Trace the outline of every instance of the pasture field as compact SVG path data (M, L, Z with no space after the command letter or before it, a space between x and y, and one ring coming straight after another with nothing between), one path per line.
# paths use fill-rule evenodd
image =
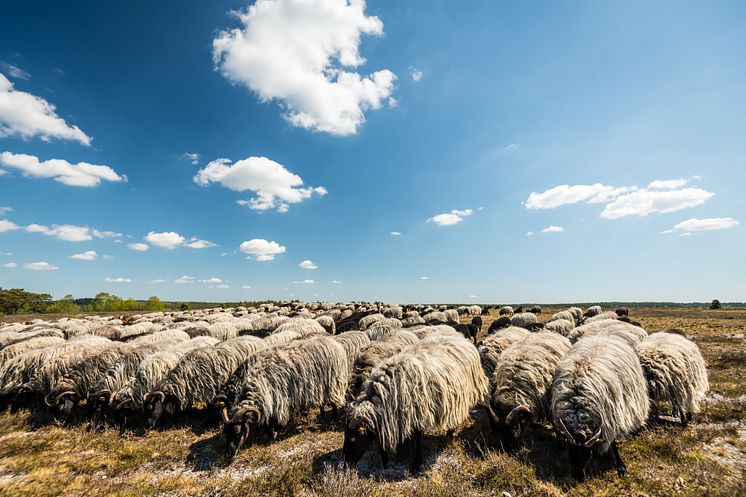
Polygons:
M114 427L92 432L86 422L67 425L38 418L27 411L0 413L0 496L216 496L506 496L746 496L746 309L713 311L687 308L631 308L630 315L649 332L678 327L699 345L708 365L711 390L702 411L686 429L666 418L619 445L629 469L626 478L620 478L610 466L594 466L592 475L582 484L571 481L566 454L557 451L549 426L534 427L522 447L510 453L503 452L498 438L491 433L484 412L475 411L470 422L449 440L434 434L425 438L425 462L422 475L411 477L407 470L412 448L408 443L386 469L382 468L376 451L368 452L356 470L341 470L343 423L313 411L297 420L273 442L260 437L253 445L242 449L230 467L221 462L224 440L221 430L197 412L188 413L180 422L146 433L122 433ZM540 318L543 322L557 309L545 308ZM485 318L484 331L496 316Z

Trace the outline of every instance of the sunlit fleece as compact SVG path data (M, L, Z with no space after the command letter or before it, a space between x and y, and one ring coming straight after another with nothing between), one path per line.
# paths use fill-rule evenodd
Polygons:
M365 15L365 0L258 0L246 10L235 13L242 27L220 32L213 42L213 57L216 68L231 82L245 86L255 92L262 101L278 101L285 110L285 117L292 125L336 135L353 135L365 121L365 111L379 108L391 96L396 78L393 72L383 69L366 76L350 70L364 64L365 60L359 53L361 35L383 36L383 24L378 17Z
M74 164L62 159L52 159L41 161L35 156L24 154L16 154L8 151L0 153L0 167L18 170L23 176L31 178L51 178L68 186L91 187L99 186L102 181L119 182L127 181L127 177L116 173L112 167L81 162Z

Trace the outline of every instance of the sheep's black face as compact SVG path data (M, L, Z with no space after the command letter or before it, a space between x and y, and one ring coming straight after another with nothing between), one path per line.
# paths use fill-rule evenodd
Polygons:
M368 428L362 423L350 423L346 428L343 448L344 460L346 465L355 466L371 445L373 438L372 434Z
M573 478L578 481L583 481L585 478L585 468L591 456L591 449L584 447L570 444L569 449L570 471Z
M69 417L74 409L75 403L74 399L70 396L66 396L60 400L57 406L57 410L59 414L64 417Z
M153 428L156 424L162 415L164 410L163 403L159 398L155 400L149 400L144 406L144 410L147 417L147 424L149 428Z
M225 456L228 463L232 462L240 448L242 447L248 437L250 429L248 420L240 419L238 420L232 420L228 423L224 425L224 434L226 438L226 452Z

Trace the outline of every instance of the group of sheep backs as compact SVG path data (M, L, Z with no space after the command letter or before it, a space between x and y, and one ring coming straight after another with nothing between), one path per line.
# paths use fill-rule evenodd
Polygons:
M494 428L510 446L532 423L552 422L558 438L568 444L572 475L581 480L592 451L614 454L620 474L625 471L615 441L644 427L654 404L667 401L684 425L696 411L708 385L705 365L697 346L679 333L662 332L649 335L629 320L625 309L604 313L596 305L585 312L575 307L555 314L541 329L534 313L517 313L501 307L499 325L491 326L487 337L475 347L457 323L460 314L473 316L473 327L481 328L481 308L435 309L424 306L350 306L271 306L144 315L120 319L96 317L0 326L0 406L40 408L58 416L87 415L95 422L134 422L153 427L163 418L191 408L204 408L222 421L226 440L226 459L230 462L259 426L272 437L298 413L330 405L333 413L347 405L343 453L347 464L356 464L374 441L378 443L383 464L404 441L414 438L416 448L411 470L419 471L422 461L421 435L426 431L453 431L467 420L476 406L484 407Z

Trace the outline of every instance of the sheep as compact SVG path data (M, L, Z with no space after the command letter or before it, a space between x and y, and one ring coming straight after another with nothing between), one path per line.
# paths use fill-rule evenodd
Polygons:
M402 326L405 328L420 325L425 324L425 320L421 316L417 315L416 316L406 317L401 320Z
M230 417L225 412L223 418L226 441L226 461L231 462L248 437L251 426L263 425L272 429L276 426L285 427L293 414L314 407L332 406L333 416L344 404L349 375L346 354L342 345L331 337L320 336L291 342L284 346L265 350L256 355L253 366L244 377L240 402Z
M575 327L574 322L569 320L563 319L555 319L545 324L544 330L554 332L566 337L570 335Z
M499 316L504 316L511 317L514 313L514 309L510 306L501 306L498 312Z
M366 330L365 332L371 341L381 340L403 329L402 327L393 327L386 325L378 324L381 322L377 322Z
M403 311L401 307L399 306L392 306L387 308L386 308L383 313L385 317L390 318L395 318L401 320L403 316Z
M286 330L288 331L283 331L274 333L268 336L263 339L269 348L271 346L280 345L301 338L301 334L290 330Z
M569 340L574 343L584 336L592 336L596 335L607 336L616 336L621 338L628 342L633 347L638 343L646 338L647 334L644 329L634 325L613 319L609 320L602 320L584 324L573 329L568 336Z
M616 320L620 317L613 311L606 311L587 317L583 320L583 324L597 321L608 320Z
M499 361L500 356L502 352L512 345L524 339L528 336L529 332L523 328L510 326L486 337L477 347L482 367L486 375L491 379L494 371Z
M488 336L500 330L511 326L511 319L506 316L501 316L496 320L491 323L488 329Z
M475 345L476 343L479 329L476 325L472 324L453 324L452 327L466 338L472 340Z
M514 443L530 424L551 418L550 405L550 390L555 369L558 363L572 346L567 338L551 332L540 332L534 334L530 334L524 339L510 346L502 353L492 378L492 390L488 411L493 428L500 428L507 440Z
M335 323L333 318L327 315L322 315L315 318L315 319L325 330L328 334L334 335L336 331L335 327Z
M279 333L285 331L293 331L300 334L301 336L305 336L317 333L327 334L327 333L323 326L318 322L312 319L298 318L291 318L280 324L272 333Z
M54 328L42 328L40 329L36 329L20 332L12 332L0 335L0 350L2 350L13 345L36 338L49 337L66 338L63 332Z
M348 359L349 369L352 370L355 362L361 354L361 351L371 343L368 333L361 331L349 331L337 335L335 338L342 346L345 350ZM370 329L366 331L370 332Z
M459 314L456 310L451 309L443 311L443 313L446 317L445 322L449 324L454 323L459 323Z
M585 478L585 466L593 450L604 455L611 450L620 477L626 475L626 467L617 449L617 440L643 427L648 417L649 407L646 382L640 362L634 350L622 339L615 337L590 337L579 340L560 362L555 371L551 394L551 409L553 422L556 432L570 443L571 474L577 481Z
M39 349L63 343L65 342L64 338L53 336L36 336L27 340L19 341L15 342L0 349L0 369L8 361L14 357L30 350Z
M614 311L619 317L625 316L629 316L629 310L628 308L624 306L619 306L621 307L617 307Z
M554 314L550 317L549 322L550 322L562 319L575 323L575 318L573 314L573 313L568 310L564 310Z
M385 360L374 369L369 379L364 383L362 393L349 405L343 449L345 464L355 465L375 439L379 443L385 466L387 460L386 453L395 451L401 443L413 436L416 448L411 467L413 473L419 472L422 461L422 432L428 430L446 430L451 432L469 417L471 409L478 403L483 402L488 390L488 381L481 368L477 351L465 338L438 336L424 339L398 354Z
M181 357L175 367L142 399L149 427L154 427L164 413L171 415L177 412L185 410L199 403L206 404L214 398L219 389L248 357L267 347L266 342L260 338L249 336L242 336L222 342L212 347L201 347L193 350Z
M516 314L511 317L511 325L528 329L531 326L537 323L537 319L535 314L528 312Z
M598 305L593 305L595 306L590 306L583 315L583 316L588 317L592 317L597 315L601 313L602 312L602 308Z
M384 315L379 313L374 313L376 314L372 314L362 317L358 322L358 326L360 330L365 330L375 322L381 320L386 319Z
M422 316L426 323L446 323L450 321L447 315L443 312L437 311L433 311ZM455 322L459 322L457 318Z
M482 316L476 316L472 318L471 323L477 327L478 332L482 332L481 331L483 325L483 321L481 317Z
M571 313L573 315L575 324L577 325L582 319L583 317L583 312L581 308L574 306L567 309L567 311Z
M658 332L647 337L636 346L636 351L641 363L644 374L647 381L649 397L653 404L663 401L671 403L672 414L679 417L682 426L686 426L691 419L693 413L698 413L700 409L700 402L709 388L706 365L697 345L680 334L665 332Z
M353 397L357 396L364 383L369 377L372 370L386 358L392 356L419 341L419 339L415 334L408 331L400 331L395 334L389 336L381 340L372 342L362 350L354 363L349 389Z
M440 325L428 325L410 328L407 330L414 334L419 339L439 335L446 335L463 336L452 327L454 326L442 324Z
M542 310L541 306L535 305L531 307L530 307L528 311L530 313L532 313L536 315L541 314Z

